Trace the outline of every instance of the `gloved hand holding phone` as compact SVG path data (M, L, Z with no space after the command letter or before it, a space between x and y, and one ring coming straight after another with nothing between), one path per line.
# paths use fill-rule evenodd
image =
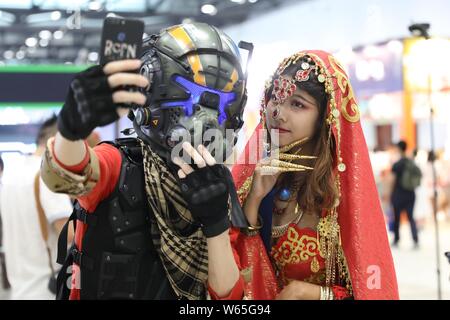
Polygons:
M64 104L58 118L58 128L63 137L72 141L84 139L98 126L104 126L114 122L120 117L128 113L127 105L135 104L144 105L146 101L146 96L136 90L132 91L125 88L144 88L150 85L147 78L139 74L138 71L142 63L139 59L142 43L143 25L142 21L113 18L106 18L104 25L102 39L100 65L93 66L75 76L71 84Z

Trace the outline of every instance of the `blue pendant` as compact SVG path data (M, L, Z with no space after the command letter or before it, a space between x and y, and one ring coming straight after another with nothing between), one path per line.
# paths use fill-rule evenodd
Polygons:
M288 201L290 199L291 195L291 191L287 188L283 188L279 193L279 199L282 201Z

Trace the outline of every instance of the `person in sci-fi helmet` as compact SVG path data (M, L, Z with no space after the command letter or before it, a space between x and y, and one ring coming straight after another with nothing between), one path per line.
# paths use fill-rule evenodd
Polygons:
M242 71L239 49L230 38L214 27L203 23L190 23L170 27L145 40L141 59L114 61L102 66L97 65L75 75L70 85L66 100L58 116L58 132L55 138L48 141L41 169L41 177L51 191L72 195L76 200L74 212L69 220L76 222L75 241L67 257L67 232L61 233L57 260L63 265L58 276L57 299L204 299L209 295L213 298L239 299L243 297L244 283L231 247L229 232L231 226L239 228L248 226L239 201L230 171L222 162L230 152L236 141L236 133L243 126L242 116L246 102L246 74ZM133 127L122 131L126 135L137 134L137 138L129 137L101 143L93 148L89 147L85 140L96 127L112 123L126 113L133 122ZM249 51L247 64L254 46L242 41L238 46ZM178 156L183 149L183 162Z
M154 35L144 40L143 64L139 72L148 78L150 86L143 90L149 98L143 107L135 108L130 116L138 136L166 158L168 154L180 141L187 140L195 147L202 143L206 145L212 143L210 149L216 158L223 161L230 153L237 139L237 132L243 125L242 116L247 97L246 88L246 74L242 71L239 49L229 37L221 31L210 25L202 23L189 23L168 28L158 35ZM252 48L251 44L241 42L240 45L249 50L249 58Z

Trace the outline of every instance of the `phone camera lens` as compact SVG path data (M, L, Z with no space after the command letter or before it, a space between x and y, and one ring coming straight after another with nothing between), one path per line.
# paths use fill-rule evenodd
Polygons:
M117 36L118 41L123 42L125 40L126 36L127 35L123 32L119 32Z

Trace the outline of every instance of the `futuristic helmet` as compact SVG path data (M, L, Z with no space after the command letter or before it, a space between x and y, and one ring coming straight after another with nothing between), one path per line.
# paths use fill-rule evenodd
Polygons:
M140 73L148 78L150 86L141 92L148 96L145 106L135 106L130 114L136 134L159 154L167 159L173 148L183 140L191 142L195 147L201 143L211 146L215 145L212 155L227 158L237 140L237 132L243 125L242 117L247 98L246 85L247 74L243 72L240 51L231 38L213 26L203 23L188 23L170 27L144 40ZM252 43L240 42L239 47L248 51L247 66L254 48ZM205 134L210 129L216 132L209 141Z

